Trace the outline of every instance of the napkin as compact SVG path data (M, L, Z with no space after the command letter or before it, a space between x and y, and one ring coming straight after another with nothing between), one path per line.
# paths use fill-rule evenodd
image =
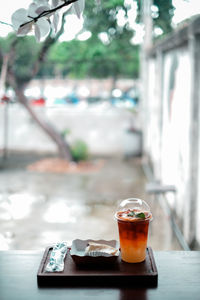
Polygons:
M49 261L45 268L45 272L60 272L64 270L64 259L66 255L67 251L67 244L64 242L60 242L62 243L56 243L54 247L53 248L52 252L51 252Z

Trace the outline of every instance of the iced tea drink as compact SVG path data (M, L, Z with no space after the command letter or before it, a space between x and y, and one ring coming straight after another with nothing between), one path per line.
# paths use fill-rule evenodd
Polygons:
M119 236L121 252L121 257L123 261L130 263L136 263L144 261L146 256L146 250L147 244L149 223L152 219L152 215L149 207L145 201L138 199L133 198L122 201L118 211L116 212L115 216L118 222Z

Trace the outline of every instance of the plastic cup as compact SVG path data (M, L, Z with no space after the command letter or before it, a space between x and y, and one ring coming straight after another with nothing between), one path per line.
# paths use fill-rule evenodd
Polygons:
M148 237L148 233L149 223L152 219L152 215L149 207L147 203L143 200L136 198L131 198L122 201L119 206L115 215L118 223L119 237L120 242L121 256L122 260L129 263L138 263L144 261L146 257L146 250Z

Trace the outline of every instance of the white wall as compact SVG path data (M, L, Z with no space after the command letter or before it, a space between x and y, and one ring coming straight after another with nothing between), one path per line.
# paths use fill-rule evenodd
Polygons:
M190 170L189 172L190 146L190 101L191 79L191 69L187 47L173 52L169 52L165 57L164 68L164 81L163 104L163 118L162 141L161 156L162 166L161 171L162 169L161 179L167 184L174 184L177 188L177 199L176 208L177 212L180 217L184 215L184 207L188 197L188 185ZM169 85L171 63L175 54L177 57L177 68L175 74L175 86L170 96Z
M138 126L138 116L124 109L115 108L105 104L99 104L86 107L80 106L63 106L51 108L39 107L34 107L42 118L46 118L50 122L61 132L65 129L70 129L69 141L72 142L73 140L80 139L84 140L88 145L91 154L104 155L108 155L117 154L121 155L128 154L136 154L141 152L141 138L136 135L128 133L127 130L131 126ZM45 134L31 118L25 109L18 104L9 105L9 123L8 148L14 150L52 151L56 151L56 147L49 137ZM0 148L3 148L4 141L3 140L4 128L3 124L4 114L4 107L3 104L0 108L0 118L1 122L0 133Z
M191 162L193 151L191 141L191 137L194 121L192 118L192 106L197 100L192 95L193 80L197 80L193 74L193 63L188 43L183 47L179 47L163 52L161 61L157 55L149 57L148 95L147 106L147 126L145 127L147 131L145 135L146 139L145 143L151 160L153 164L156 179L160 179L163 185L168 184L176 185L177 193L175 198L168 198L169 203L176 211L178 217L183 221L183 225L182 229L187 241L191 242L190 237L191 219L196 220L196 230L195 235L198 242L200 244L200 156L199 152L199 165L198 174L191 171ZM199 179L198 188L199 194L195 194L195 199L190 200L192 193L192 189L195 188L191 183L191 176L195 176ZM196 200L197 206L197 213L191 210L191 202ZM197 142L200 148L200 134ZM163 73L159 73L159 65Z

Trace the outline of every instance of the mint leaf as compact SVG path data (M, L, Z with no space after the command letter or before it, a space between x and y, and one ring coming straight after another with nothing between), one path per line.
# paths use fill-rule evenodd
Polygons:
M145 219L145 214L142 212L141 212L134 215L138 218Z
M134 211L130 211L127 215L127 216L132 217L136 216L135 215Z

